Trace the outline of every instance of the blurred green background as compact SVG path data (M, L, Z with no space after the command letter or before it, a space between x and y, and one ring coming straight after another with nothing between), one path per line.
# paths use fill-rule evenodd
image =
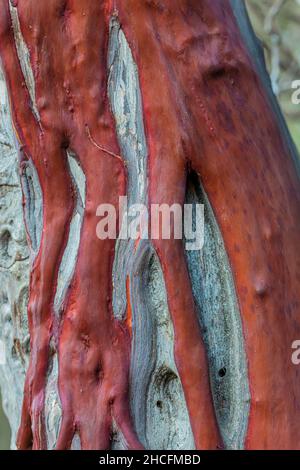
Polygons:
M300 80L300 35L299 31L300 19L300 0L246 0L249 12L257 35L262 42L264 47L267 64L270 72L274 91L278 98L294 139L300 150L300 105L293 105L291 101L292 90L291 85L293 80ZM0 449L9 449L10 434L7 420L0 404Z
M10 445L10 432L8 422L6 417L3 412L2 405L2 401L1 392L0 394L0 450L2 450L9 449Z
M291 85L294 80L300 80L300 0L246 0L247 7L255 30L264 47L266 61L271 77L273 89L279 101L294 140L300 151L300 105L293 104L291 99L292 91Z

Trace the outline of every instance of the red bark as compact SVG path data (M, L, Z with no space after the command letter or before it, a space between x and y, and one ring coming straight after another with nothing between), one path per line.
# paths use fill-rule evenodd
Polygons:
M31 158L37 169L43 192L44 220L42 243L32 271L28 312L31 336L31 359L25 386L23 412L18 441L19 448L42 448L46 447L43 417L44 393L51 336L55 337L59 350L59 388L63 411L63 421L57 447L68 448L76 431L80 434L82 448L108 448L113 418L117 422L131 448L141 447L132 428L128 404L128 378L131 336L125 323L114 321L111 302L114 241L96 239L96 208L101 202L118 205L118 197L126 192L126 173L121 161L107 95L107 51L110 16L117 14L138 66L149 152L149 203L184 203L187 175L191 168L199 175L220 227L232 268L243 323L251 392L250 418L246 443L246 448L299 448L299 375L290 360L291 343L299 337L300 253L298 249L300 228L300 184L290 156L280 136L276 122L243 44L229 4L220 0L108 1L76 0L18 1L18 12L22 31L29 50L36 86L36 101L41 123L34 117L16 52L8 8L8 0L1 0L0 27L0 51L10 93L14 123L23 149L23 159ZM175 356L186 399L197 449L212 449L221 445L210 392L207 363L182 245L178 240L153 241L163 267L169 306L175 332ZM73 189L66 162L67 146L76 153L86 177L86 207L76 268L61 325L55 329L53 306L58 269L66 243L74 202Z
M96 236L96 208L102 203L118 204L120 195L125 195L126 174L120 159L114 157L119 151L107 97L107 72L106 68L109 25L107 2L66 2L58 1L36 2L19 2L18 11L22 32L30 51L30 58L35 78L37 107L40 115L40 124L34 117L15 48L7 1L1 1L1 54L10 93L14 122L23 150L23 160L31 158L37 169L43 193L44 220L41 247L32 269L28 312L31 337L31 359L26 379L22 417L18 438L18 448L46 448L46 441L43 414L46 375L48 366L50 338L55 337L59 351L59 388L63 411L63 419L57 448L69 448L75 432L79 433L83 448L106 449L109 443L113 418L123 433L129 447L141 447L132 429L127 400L130 341L126 326L114 320L111 303L112 277L112 266L114 255L114 240L101 241ZM66 150L69 146L76 154L86 177L86 205L77 265L66 306L62 323L56 332L53 305L59 265L66 245L70 220L74 206L74 193L67 163ZM96 147L92 139L101 144L103 151Z
M299 373L291 361L291 344L300 334L299 314L300 268L299 236L300 232L300 183L291 157L281 138L277 124L244 46L229 3L220 0L136 1L118 2L121 22L139 68L149 149L150 202L183 202L187 169L191 167L197 172L211 203L222 233L233 273L242 318L248 363L251 394L250 418L246 442L247 449L299 448L300 438ZM199 403L199 397L208 397L207 384L201 382L198 363L190 360L190 339L196 335L193 322L191 293L186 276L181 246L163 241L157 245L166 280L169 302L176 333L176 352L197 445L203 448L213 447L215 437L205 436L207 421L202 432L200 425L203 409ZM196 398L190 384L192 379L198 386Z

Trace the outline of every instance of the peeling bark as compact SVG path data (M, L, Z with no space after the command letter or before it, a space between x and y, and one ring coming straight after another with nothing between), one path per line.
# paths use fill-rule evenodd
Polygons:
M28 312L30 336L30 360L25 381L23 406L17 444L19 448L80 448L84 449L139 448L298 448L300 440L298 425L299 377L290 360L291 343L299 336L299 275L300 183L285 132L270 94L258 77L264 65L244 48L251 46L249 24L246 29L248 36L242 37L234 13L240 23L246 16L234 2L208 1L102 1L15 1L1 0L0 27L0 52L10 100L12 118L18 142L27 236L31 254ZM206 243L202 252L186 252L179 240L141 240L136 246L132 240L98 240L96 234L98 204L111 203L118 209L118 197L127 194L131 204L203 202L206 210Z

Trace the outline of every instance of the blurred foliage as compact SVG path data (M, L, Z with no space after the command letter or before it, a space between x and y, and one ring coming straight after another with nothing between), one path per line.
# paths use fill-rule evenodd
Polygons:
M273 89L279 101L288 123L290 130L297 145L300 151L300 106L292 103L291 98L293 91L291 85L294 80L300 80L300 0L246 0L247 7L257 36L263 44L267 66L270 73Z
M1 402L2 404L1 394L0 392L0 450L5 450L9 449L10 443L10 434L8 422L3 412Z

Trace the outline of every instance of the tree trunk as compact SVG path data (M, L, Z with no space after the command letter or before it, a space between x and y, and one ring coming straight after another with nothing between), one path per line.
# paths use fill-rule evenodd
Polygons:
M300 338L299 309L300 278L299 273L300 192L298 156L270 86L260 47L253 33L242 1L199 0L157 1L15 1L1 0L0 20L1 88L1 204L0 265L1 287L0 345L3 349L0 381L4 399L3 403L12 428L12 445L21 448L150 449L275 449L299 448L299 375L291 360L292 343ZM99 204L113 204L122 223L118 197L127 195L129 204L205 204L205 241L202 251L187 251L185 243L177 240L145 240L140 232L140 239L101 240L96 236Z

